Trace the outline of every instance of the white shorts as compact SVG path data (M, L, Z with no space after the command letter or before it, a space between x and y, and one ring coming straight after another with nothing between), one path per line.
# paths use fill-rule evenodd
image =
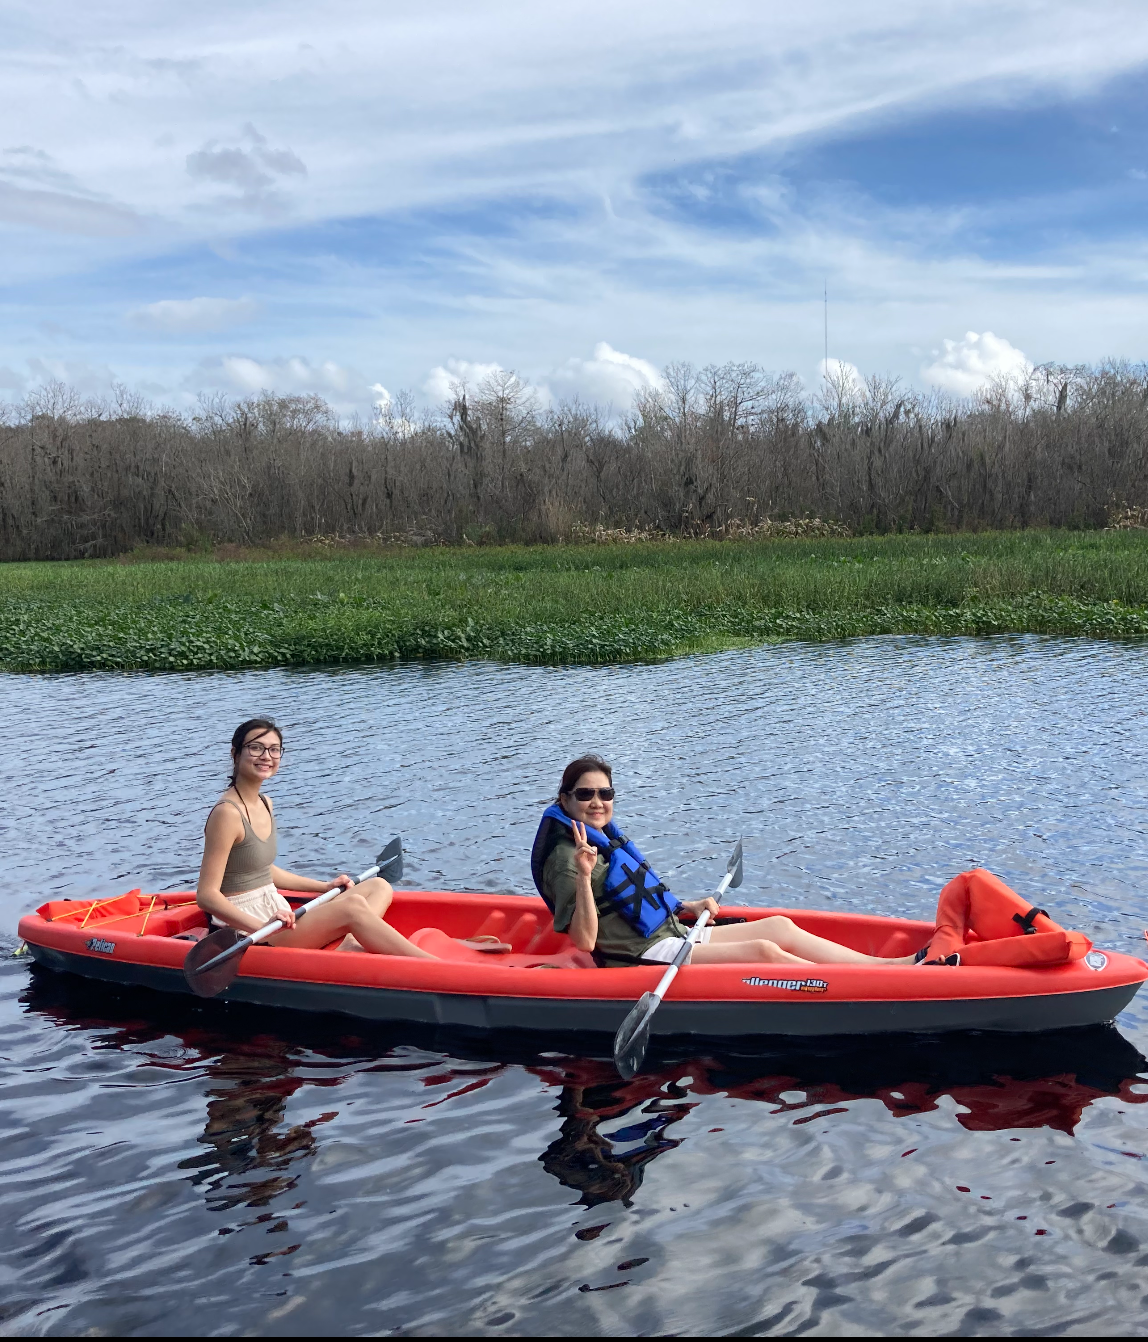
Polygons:
M687 939L683 937L670 937L655 942L640 958L645 962L650 962L671 964ZM708 944L713 929L707 926L695 940L695 944Z
M240 911L260 919L263 925L277 918L285 911L289 912L291 907L286 899L279 894L274 884L268 884L253 890L224 896ZM214 927L224 926L212 917L211 922Z

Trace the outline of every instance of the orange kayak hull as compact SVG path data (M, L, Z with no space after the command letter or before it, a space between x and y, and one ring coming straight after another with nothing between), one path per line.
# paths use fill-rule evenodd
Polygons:
M546 906L537 897L399 891L387 916L392 925L439 958L433 960L257 945L244 954L239 972L220 1000L348 1015L378 1021L407 1021L489 1031L613 1032L640 995L656 986L665 966L600 969L552 928ZM827 965L787 967L749 963L687 966L677 975L654 1022L655 1034L714 1037L825 1036L976 1030L1026 1032L1108 1023L1127 1005L1148 975L1143 959L1099 949L1083 959L1051 967ZM105 901L53 901L21 919L19 932L39 966L118 984L189 993L182 963L204 918L190 893L132 894ZM930 941L932 923L847 913L726 906L722 915L755 920L781 912L806 929L872 955L907 955ZM492 955L461 943L473 936L496 937L513 949Z

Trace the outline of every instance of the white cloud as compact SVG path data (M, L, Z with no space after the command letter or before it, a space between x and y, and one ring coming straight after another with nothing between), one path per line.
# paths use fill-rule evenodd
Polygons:
M282 395L320 395L339 414L369 413L378 402L379 392L358 369L329 360L313 362L301 356L259 359L239 353L201 360L181 384L185 392L218 391L238 397L254 396L264 392Z
M29 382L34 385L56 382L64 383L69 388L85 396L102 396L110 393L121 380L107 363L94 364L82 359L32 357L26 360L30 375Z
M531 376L519 378L544 404L578 399L588 404L628 411L637 393L643 390L660 387L662 380L656 368L646 360L616 350L605 341L596 343L591 359L572 357L551 368L535 369ZM440 405L451 400L457 385L463 385L473 392L491 375L504 371L500 364L450 358L430 371L421 387L431 404Z
M648 361L616 350L604 340L595 345L592 359L571 358L548 375L545 380L553 398L561 400L577 398L591 404L613 407L622 411L628 410L638 392L661 387L662 379L656 368Z
M141 329L173 334L212 332L231 328L252 321L259 315L260 306L253 298L247 296L237 299L201 297L184 300L162 300L145 305L128 313L128 319L131 324Z
M969 331L961 341L945 339L943 352L934 350L935 360L921 368L922 376L932 384L961 396L973 395L995 378L1023 376L1034 366L1021 351L988 330L981 334Z
M485 378L504 370L499 363L485 363L449 358L444 364L433 367L423 384L423 390L433 404L439 405L452 399L456 385L463 385L473 391Z
M865 399L865 381L856 365L836 358L823 359L817 364L817 379L812 391L814 396L833 409L838 411L846 406L859 404Z

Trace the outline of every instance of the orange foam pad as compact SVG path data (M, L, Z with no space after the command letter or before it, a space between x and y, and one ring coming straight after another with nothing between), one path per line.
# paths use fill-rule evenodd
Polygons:
M547 955L519 953L495 953L479 951L448 935L439 928L425 927L412 933L409 939L413 944L439 959L450 962L521 968L545 964L551 964L566 968L595 968L592 956L571 947Z
M140 890L136 889L123 895L106 900L82 901L52 900L39 907L37 913L49 921L68 920L79 924L85 922L89 926L109 918L135 914L141 911Z

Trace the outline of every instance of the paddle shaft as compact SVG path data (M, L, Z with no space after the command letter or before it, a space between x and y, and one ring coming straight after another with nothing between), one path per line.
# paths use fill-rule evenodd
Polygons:
M619 1074L627 1081L635 1075L646 1054L652 1020L677 972L686 961L710 919L709 910L701 913L654 991L643 994L619 1027L614 1040L614 1061ZM729 888L739 888L743 878L742 844L740 839L727 864L727 871L714 894L719 903Z
M660 1002L680 969L690 955L694 946L698 943L701 933L710 920L710 910L704 910L698 917L670 966L663 975L652 995ZM728 889L733 877L733 872L727 872L714 894L714 898L720 903Z
M194 972L201 974L224 961L241 953L251 946L266 939L284 927L282 920L276 919L237 942L226 950L197 968ZM303 917L308 911L328 902L344 891L347 887L339 885L316 897L300 907L296 914L296 921ZM354 884L358 884L376 875L381 868L375 865L360 874L355 880Z

